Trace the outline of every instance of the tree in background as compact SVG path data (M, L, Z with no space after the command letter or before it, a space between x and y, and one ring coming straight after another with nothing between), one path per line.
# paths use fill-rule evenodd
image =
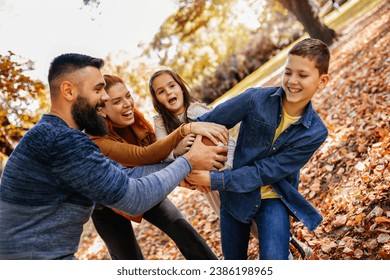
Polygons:
M294 14L299 22L301 22L305 30L311 37L319 39L326 43L327 45L331 45L337 37L336 32L332 29L326 26L322 21L318 14L318 8L315 7L315 1L311 0L276 0L279 2L290 12Z
M303 34L303 28L297 24L295 19L290 15L279 5L265 1L251 0L240 1L234 0L225 1L215 0L203 0L199 1L183 0L178 3L179 9L164 22L145 52L148 56L157 55L160 64L175 69L191 86L194 97L207 103L211 102L222 95L249 74L255 70L268 60L281 49Z
M249 41L252 35L250 30L238 17L241 11L239 4L240 1L234 0L200 0L198 1L188 0L178 1L178 8L177 12L169 17L161 26L159 31L143 53L151 57L156 56L159 60L159 64L167 66L172 68L179 72L184 79L191 85L200 85L205 76L213 75L216 69L222 60L236 52L245 46Z
M330 44L336 37L336 32L324 25L319 16L316 1L310 0L299 1L295 0L271 0L267 1L249 0L242 1L232 0L225 1L217 0L180 0L178 4L178 11L165 21L145 52L148 56L155 54L159 59L161 65L165 65L175 69L191 86L195 97L207 103L211 102L222 95L245 77L263 64L284 47L300 37L305 30L313 37L319 38ZM257 28L250 27L243 22L239 15L257 20ZM296 18L301 22L297 24ZM286 8L293 13L288 13Z
M49 106L47 92L42 82L38 80L33 80L23 73L33 68L33 63L22 59L9 50L8 55L0 55L0 121L1 125L0 130L0 152L5 155L9 156L20 139L28 129L38 121L43 112L47 111ZM17 61L22 60L22 62Z
M129 54L121 54L111 55L105 59L106 65L103 71L113 73L124 79L128 84L140 97L149 96L147 81L152 74L157 68L168 67L175 69L191 85L200 85L205 77L214 75L217 68L223 60L245 47L253 36L253 32L241 21L237 19L241 10L233 8L241 1L236 0L218 1L214 0L196 1L177 1L179 10L165 21L151 43L143 45L144 51L140 57L133 57ZM93 5L99 5L97 1L84 0ZM158 65L151 65L152 60L158 61ZM117 65L115 61L122 61ZM117 59L120 55L123 59Z
M174 69L185 79L192 89L194 97L208 103L222 95L245 77L263 64L284 47L300 37L307 25L319 27L314 29L317 33L314 37L321 38L334 32L323 24L315 7L318 1L310 0L299 1L295 0L270 0L266 1L252 0L176 0L178 10L163 23L150 44L144 44L143 56L158 60L160 65ZM147 73L141 73L132 62L122 64L122 70L126 69L132 72L118 74L131 84L141 96L147 96L147 87L142 87L140 80L150 77L146 65L140 65ZM83 0L86 5L99 7L100 0ZM335 38L327 36L326 42L330 42ZM284 7L297 14L288 13ZM305 18L300 14L305 13Z

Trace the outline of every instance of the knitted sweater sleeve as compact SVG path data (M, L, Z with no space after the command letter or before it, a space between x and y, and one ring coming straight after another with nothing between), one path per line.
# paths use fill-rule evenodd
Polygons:
M167 167L162 169L162 166L156 165L155 169L147 169L147 173L144 167L136 168L126 168L105 157L99 150L99 149L88 136L80 132L76 132L63 135L59 134L51 149L52 159L52 170L55 177L59 184L102 204L118 209L131 215L137 215L146 211L152 207L168 195L191 170L191 166L186 158L182 157Z

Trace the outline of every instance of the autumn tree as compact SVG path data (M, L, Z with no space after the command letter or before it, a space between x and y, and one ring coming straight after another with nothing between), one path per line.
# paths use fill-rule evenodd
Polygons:
M326 43L327 45L331 45L337 37L336 32L332 29L325 25L319 16L317 10L314 5L312 0L276 0L279 2L290 12L295 15L298 21L301 22L305 30L311 37L319 39Z
M156 33L151 43L145 52L146 55L155 56L159 59L160 64L175 69L191 85L199 85L205 76L209 76L213 74L218 66L225 58L243 48L250 39L252 35L250 30L238 18L240 11L237 0L228 0L224 1L216 0L202 0L198 1L186 0L184 1L178 1L178 11L167 19L161 26L159 32Z
M208 103L223 94L246 76L259 67L278 51L303 34L303 28L289 12L276 0L269 1L247 0L243 1L233 0L182 0L177 2L178 10L163 23L150 44L143 44L144 51L143 55L153 60L158 60L160 65L172 68L178 72L191 87L195 97ZM306 8L305 11L312 13L311 19L319 21L323 25L314 10ZM99 0L84 0L84 4L99 6ZM139 79L145 75L137 75L135 80L129 76L133 83L139 84ZM256 27L248 26L248 17L257 23ZM140 93L147 91L147 88L140 88ZM312 4L306 0L304 4ZM129 68L125 64L124 68Z
M185 0L178 3L179 7L177 12L169 17L164 23L145 52L148 55L157 55L160 64L173 68L188 82L192 89L192 94L198 99L208 103L219 97L270 58L275 52L291 42L292 38L296 38L295 34L302 35L303 29L297 26L294 19L281 8L277 11L267 1L241 1L231 0L227 1L211 0L194 1L190 0Z
M216 69L223 60L245 47L254 34L242 21L238 20L238 15L245 13L237 6L240 1L234 0L221 1L217 0L206 0L204 1L177 1L178 11L165 21L151 43L143 45L144 51L140 57L132 57L128 54L125 61L116 66L112 62L117 59L111 55L105 59L107 66L104 70L122 77L134 90L141 97L149 95L147 81L152 74L157 68L168 67L175 69L186 81L190 85L201 85L203 78L214 74ZM99 1L84 0L91 6L98 5ZM151 61L157 61L159 65L151 65ZM149 58L149 62L145 58Z
M178 11L167 19L163 24L145 53L150 55L154 53L160 60L160 64L171 67L178 71L193 88L195 97L208 103L221 95L265 62L278 50L289 44L301 36L302 32L291 19L294 14L311 36L322 39L329 44L333 41L336 35L334 31L323 24L314 8L313 1L283 1L275 0L265 1L251 0L239 1L201 0L197 1L189 0L178 1ZM258 25L256 29L251 29L240 21L240 15L256 17ZM288 13L283 7L287 8L293 13Z
M6 155L10 155L17 143L27 130L33 126L38 120L43 112L47 110L48 106L48 102L47 93L44 86L41 81L32 79L24 73L33 69L33 62L20 58L10 51L5 55L0 55L0 121L1 125L0 132L0 152Z

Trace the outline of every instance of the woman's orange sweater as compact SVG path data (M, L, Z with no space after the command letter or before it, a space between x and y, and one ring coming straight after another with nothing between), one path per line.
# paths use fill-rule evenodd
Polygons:
M149 139L155 137L150 137L151 132L139 127L134 127L130 126L125 128L118 129L109 124L109 133L102 137L90 135L91 139L97 144L104 155L127 167L141 166L145 165L158 163L165 159L177 145L183 137L180 132L180 127L166 137L157 141Z

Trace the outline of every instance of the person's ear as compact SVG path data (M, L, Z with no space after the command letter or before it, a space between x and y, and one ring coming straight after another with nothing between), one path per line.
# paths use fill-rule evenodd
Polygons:
M74 85L72 82L68 81L63 81L60 86L61 93L65 99L69 101L73 101L76 98L75 93L76 90Z
M327 84L330 78L328 74L322 74L319 79L320 79L318 87L319 89L323 89Z

